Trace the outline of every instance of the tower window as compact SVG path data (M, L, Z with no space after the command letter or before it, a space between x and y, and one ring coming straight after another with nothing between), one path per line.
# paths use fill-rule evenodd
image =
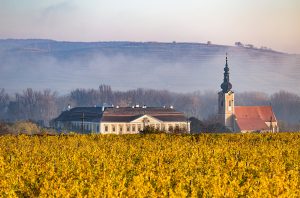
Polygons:
M232 106L232 102L230 100L229 102L229 106Z
M221 101L221 107L223 107L223 101Z

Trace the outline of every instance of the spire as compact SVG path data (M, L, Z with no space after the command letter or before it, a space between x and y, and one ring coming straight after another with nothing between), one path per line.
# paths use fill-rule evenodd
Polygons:
M225 80L229 82L229 72L228 61L227 52L226 54L226 62L224 70L224 83L225 81Z
M229 81L229 70L228 63L227 52L226 54L226 62L224 70L224 79L222 84L221 85L221 86L223 93L227 93L231 90L232 86L232 85Z
M228 61L227 52L226 55L226 62L225 67L229 68L228 67Z

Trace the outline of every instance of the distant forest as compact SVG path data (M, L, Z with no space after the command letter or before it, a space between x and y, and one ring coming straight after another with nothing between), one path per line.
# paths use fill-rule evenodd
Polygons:
M28 120L49 122L52 119L58 116L64 109L65 111L69 103L72 107L81 106L99 106L106 105L131 106L135 105L158 106L173 106L176 110L184 112L189 117L195 117L203 121L209 122L215 120L215 116L217 112L217 92L212 91L187 93L176 93L165 90L143 89L142 88L125 91L113 91L109 85L100 85L98 89L76 89L65 95L61 96L54 91L48 89L41 91L37 91L29 88L20 93L16 93L14 96L7 94L4 88L0 88L0 120L10 122L14 122L20 120ZM248 92L236 93L235 100L235 105L271 105L280 123L281 131L293 131L300 130L300 96L296 94L284 91L280 91L270 95L260 92Z

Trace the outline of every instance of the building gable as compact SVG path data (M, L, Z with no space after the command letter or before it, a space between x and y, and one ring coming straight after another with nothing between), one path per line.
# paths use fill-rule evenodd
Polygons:
M153 123L157 123L157 122L161 123L162 121L156 118L149 115L143 115L139 117L134 120L130 121L133 122L135 122L142 123L146 121L146 122Z

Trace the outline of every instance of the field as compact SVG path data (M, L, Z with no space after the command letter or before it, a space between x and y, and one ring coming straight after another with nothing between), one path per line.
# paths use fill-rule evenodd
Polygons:
M279 133L277 134L233 134L171 135L162 134L144 135L124 135L120 136L106 135L72 135L50 136L28 136L24 135L14 136L0 136L0 197L85 197L169 197L235 197L239 196L262 197L296 197L300 195L300 133Z

